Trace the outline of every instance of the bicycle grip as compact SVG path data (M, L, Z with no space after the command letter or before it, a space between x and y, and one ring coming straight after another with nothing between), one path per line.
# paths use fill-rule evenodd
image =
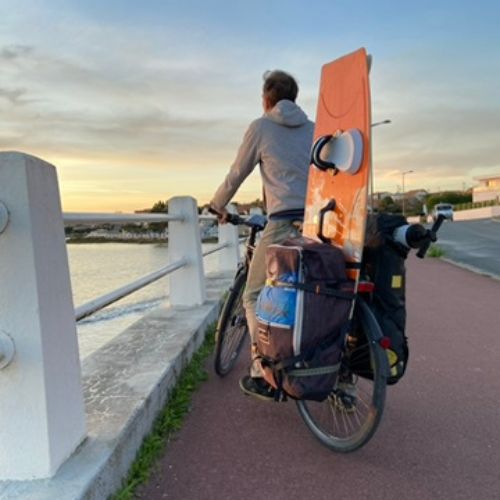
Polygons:
M238 214L233 214L229 212L227 212L226 219L227 222L233 225L237 225L242 224L242 220L239 216ZM222 216L222 214L217 210L211 206L209 206L208 209L209 213L216 215L219 220Z
M432 243L437 241L437 232L441 226L445 218L444 215L440 214L436 221L428 232L428 236L427 240L420 248L416 255L419 258L424 258L427 251Z
M417 257L423 259L430 246L431 242L432 241L428 240L422 245L416 254Z

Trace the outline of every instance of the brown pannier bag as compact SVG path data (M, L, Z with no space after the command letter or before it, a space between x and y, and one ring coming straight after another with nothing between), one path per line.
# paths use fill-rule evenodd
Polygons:
M280 245L270 245L266 251L266 263L267 281L257 300L258 335L257 344L265 379L276 389L276 400L289 396L295 399L307 399L321 401L331 393L335 384L348 327L348 321L353 299L353 282L347 279L345 259L342 250L337 247L302 237L286 241Z

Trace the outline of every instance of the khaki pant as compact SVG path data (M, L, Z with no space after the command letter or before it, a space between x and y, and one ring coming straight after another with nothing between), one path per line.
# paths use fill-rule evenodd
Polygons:
M258 329L255 311L258 296L265 283L266 275L265 255L267 247L272 244L277 244L281 243L287 239L299 236L299 231L293 221L269 221L255 250L250 266L246 286L243 297L243 301L252 344L252 361L254 360L256 353L255 347ZM252 377L257 377L262 375L260 364L252 362L250 373Z

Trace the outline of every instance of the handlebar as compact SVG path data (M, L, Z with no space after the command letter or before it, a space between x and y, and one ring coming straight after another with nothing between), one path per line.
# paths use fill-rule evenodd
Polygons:
M251 228L254 228L258 231L263 230L266 225L267 221L266 217L262 215L254 215L247 219L242 217L237 214L227 212L227 222L233 225L244 225ZM208 211L218 217L221 217L221 213L209 206Z
M418 249L417 257L424 258L427 251L432 243L437 241L437 232L441 226L445 218L444 216L440 214L430 230L419 224L411 224L398 227L394 232L393 236L394 240L410 248Z
M445 218L444 215L440 214L430 230L427 230L427 238L425 242L421 245L419 250L416 255L420 258L424 258L426 253L430 246L430 244L437 241L437 232L441 226Z

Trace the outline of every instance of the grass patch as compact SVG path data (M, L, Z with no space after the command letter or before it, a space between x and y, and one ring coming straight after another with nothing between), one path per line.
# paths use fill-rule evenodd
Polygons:
M193 356L190 362L184 369L171 393L166 405L157 419L150 434L145 438L141 447L138 452L121 489L111 499L116 500L132 500L138 486L146 482L150 476L153 467L158 459L165 449L170 436L181 428L184 418L189 411L194 391L208 378L208 374L204 368L204 362L214 349L215 323L208 328L205 340L199 349Z
M444 250L439 246L434 244L432 244L429 249L427 253L427 257L438 258L443 257L445 254Z

